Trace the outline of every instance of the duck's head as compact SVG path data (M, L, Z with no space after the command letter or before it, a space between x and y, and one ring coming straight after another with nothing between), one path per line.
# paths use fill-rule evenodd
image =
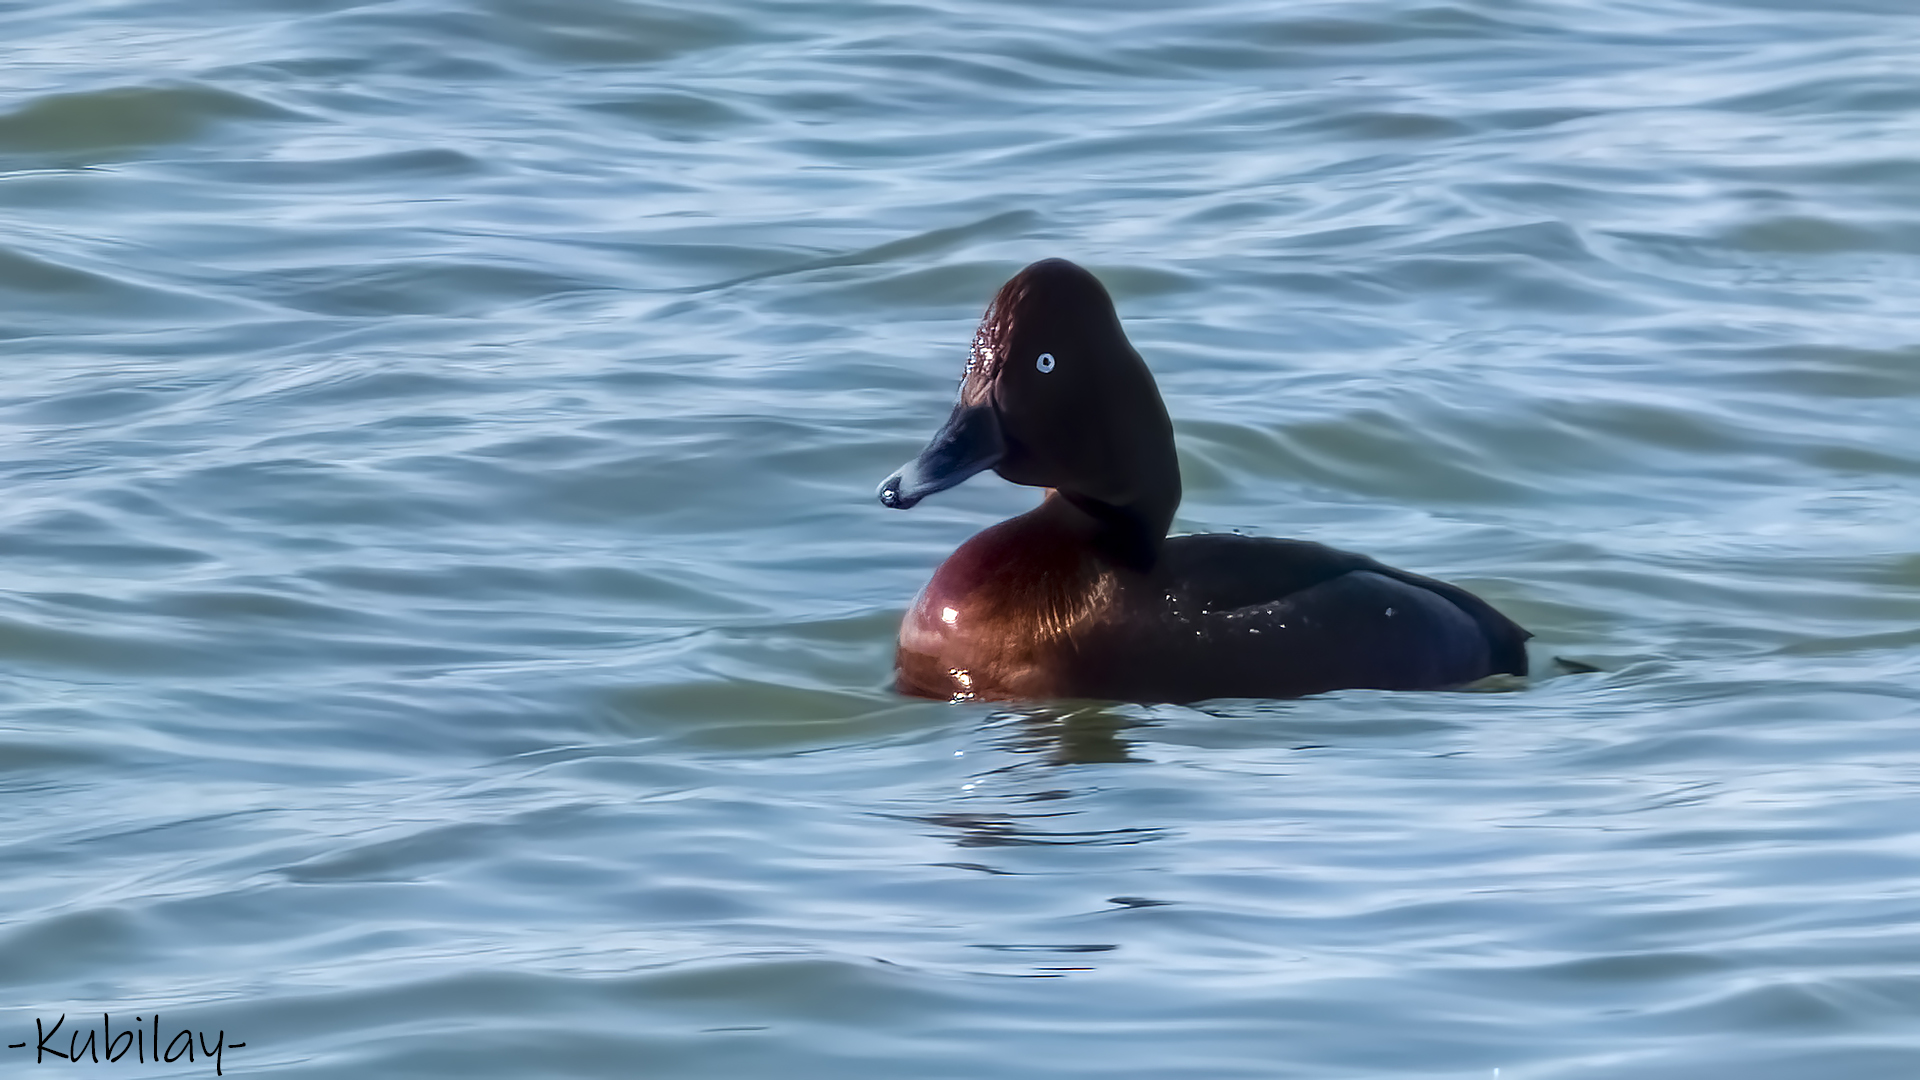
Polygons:
M1032 264L1010 279L993 298L976 333L954 412L924 450L881 484L878 494L883 505L903 510L988 468L1014 483L1051 488L1099 522L1121 561L1152 564L1180 500L1180 479L1170 420L1151 374L1124 334L1110 296L1094 275L1067 260L1049 259Z

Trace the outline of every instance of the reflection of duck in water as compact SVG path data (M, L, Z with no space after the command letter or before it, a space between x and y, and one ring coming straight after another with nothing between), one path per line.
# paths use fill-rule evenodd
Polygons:
M905 616L897 656L899 690L924 696L1003 699L1083 697L1147 701L1186 701L1214 697L1290 697L1343 688L1427 689L1459 686L1495 673L1526 674L1525 630L1465 590L1316 543L1221 534L1166 536L1182 493L1170 419L1146 365L1127 340L1107 291L1089 272L1065 260L1046 260L1027 267L1002 287L986 310L953 414L921 454L880 485L881 502L902 510L989 467L1012 482L1050 489L1039 507L973 536L940 566Z

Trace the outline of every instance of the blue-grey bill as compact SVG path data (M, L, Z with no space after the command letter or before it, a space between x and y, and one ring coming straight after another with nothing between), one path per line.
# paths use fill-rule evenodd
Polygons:
M904 465L880 485L877 494L882 505L898 509L909 509L928 495L951 488L968 478L997 464L1005 454L1005 445L996 415L990 403L970 406L959 406L920 454Z

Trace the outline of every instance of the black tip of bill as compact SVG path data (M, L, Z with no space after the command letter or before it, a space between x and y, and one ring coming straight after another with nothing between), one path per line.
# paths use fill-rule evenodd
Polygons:
M904 470L897 472L882 483L878 490L879 501L885 506L896 509L909 509L919 501L919 497L910 496L903 493L902 489L905 482Z

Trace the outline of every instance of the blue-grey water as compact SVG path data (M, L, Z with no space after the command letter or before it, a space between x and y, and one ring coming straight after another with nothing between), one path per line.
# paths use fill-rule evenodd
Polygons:
M10 1075L211 1076L210 1061L35 1062L38 1021L67 1037L144 1021L226 1039L225 1075L579 1077L1907 1078L1920 1075L1920 16L1912 0L1361 0L1293 4L400 0L72 0L0 5L0 1072ZM1187 494L1177 528L1316 538L1470 586L1538 633L1541 651L1599 667L1471 693L1338 693L1289 703L946 705L891 692L892 637L910 598L949 550L1037 497L987 475L902 515L871 494L943 419L981 306L1020 265L1058 254L1107 282L1175 417Z

